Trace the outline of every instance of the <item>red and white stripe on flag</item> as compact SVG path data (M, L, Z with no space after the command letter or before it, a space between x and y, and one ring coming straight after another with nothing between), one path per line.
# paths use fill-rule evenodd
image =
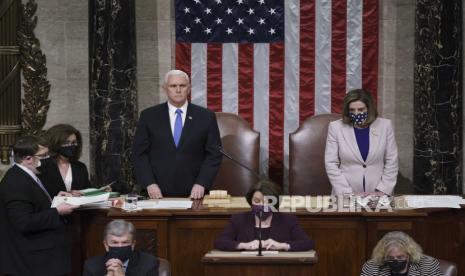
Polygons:
M343 97L348 90L362 87L371 91L375 99L377 94L378 64L378 35L379 5L378 0L285 0L285 42L267 43L176 43L176 68L185 71L191 76L192 89L191 102L206 107L216 112L230 112L238 114L250 123L253 128L261 133L260 168L262 174L267 174L280 184L283 180L283 176L288 165L288 135L297 129L301 122L308 117L318 114L341 112Z

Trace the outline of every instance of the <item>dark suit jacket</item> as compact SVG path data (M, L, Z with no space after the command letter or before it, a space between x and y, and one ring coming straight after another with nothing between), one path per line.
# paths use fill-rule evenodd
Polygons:
M128 266L125 275L128 276L154 276L158 275L158 269L159 263L158 259L154 256L143 252L135 251L129 260ZM107 270L105 264L107 260L107 255L102 255L93 257L85 262L83 276L99 276L106 275Z
M5 274L18 275L62 275L69 274L71 257L69 236L64 221L55 208L50 208L51 203L45 192L39 187L33 178L16 165L8 170L0 184L0 257L2 262L0 266Z
M58 167L57 162L54 158L49 158L41 162L41 167L38 168L40 172L39 177L52 198L57 195L59 191L66 191L66 187ZM71 190L79 190L89 188L90 184L88 172L85 164L81 162L77 161L70 162L72 173L72 181Z
M212 111L193 104L188 104L187 113L178 148L175 145L171 129L167 102L142 111L134 139L132 150L132 160L138 184L145 188L150 184L154 183L158 184L164 196L189 196L194 183L200 184L208 191L218 171L221 160L221 155L218 149L221 143L216 117Z
M294 215L284 213L274 212L272 218L269 237L270 238L278 242L287 242L290 246L290 251L306 251L314 248L314 243L299 226L297 219ZM249 242L255 240L254 232L255 224L254 214L251 212L244 212L246 213L232 214L229 224L223 231L221 235L215 240L214 245L216 249L227 251L234 251L239 243L244 242Z

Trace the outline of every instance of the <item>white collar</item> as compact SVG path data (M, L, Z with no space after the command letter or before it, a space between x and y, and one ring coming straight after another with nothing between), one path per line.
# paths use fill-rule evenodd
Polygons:
M31 170L25 166L17 163L15 165L22 169L23 170L28 174L36 181L37 181L37 177L38 178L36 174Z
M179 108L173 105L168 101L167 102L170 115L171 114L175 114L175 113L177 109L181 109L184 115L186 114L188 105L188 101L186 100L184 104L180 107Z

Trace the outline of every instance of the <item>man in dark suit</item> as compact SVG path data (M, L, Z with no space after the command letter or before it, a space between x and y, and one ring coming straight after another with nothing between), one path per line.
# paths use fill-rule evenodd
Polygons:
M51 198L37 176L41 158L47 156L48 149L42 140L34 136L25 136L17 140L13 148L15 165L9 169L0 183L0 256L2 272L7 275L65 275L70 273L71 254L70 249L70 243L66 229L66 222L63 216L71 213L77 207L63 203L55 208L51 208ZM54 265L46 265L51 263Z
M94 257L85 262L83 276L99 276L103 275L122 276L124 275L129 276L154 276L158 275L158 268L159 264L158 260L155 256L135 250L134 249L136 243L135 236L136 235L134 226L132 223L122 220L114 220L107 224L105 230L103 243L107 253L103 255Z
M160 198L164 196L175 197L189 196L194 199L200 199L211 186L216 175L221 161L221 154L219 150L221 143L216 117L212 111L190 103L186 100L191 90L189 78L185 72L178 70L172 70L167 73L164 80L163 89L166 93L168 98L168 102L146 109L141 113L132 148L132 160L138 184L147 189L150 198Z

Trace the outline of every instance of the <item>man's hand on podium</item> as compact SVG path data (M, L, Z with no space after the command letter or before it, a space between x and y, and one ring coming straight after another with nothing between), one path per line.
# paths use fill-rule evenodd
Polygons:
M150 198L158 199L163 197L162 193L158 185L154 183L147 186L147 191Z
M205 188L202 186L198 184L194 184L191 191L190 198L195 200L197 199L201 199L204 195Z

